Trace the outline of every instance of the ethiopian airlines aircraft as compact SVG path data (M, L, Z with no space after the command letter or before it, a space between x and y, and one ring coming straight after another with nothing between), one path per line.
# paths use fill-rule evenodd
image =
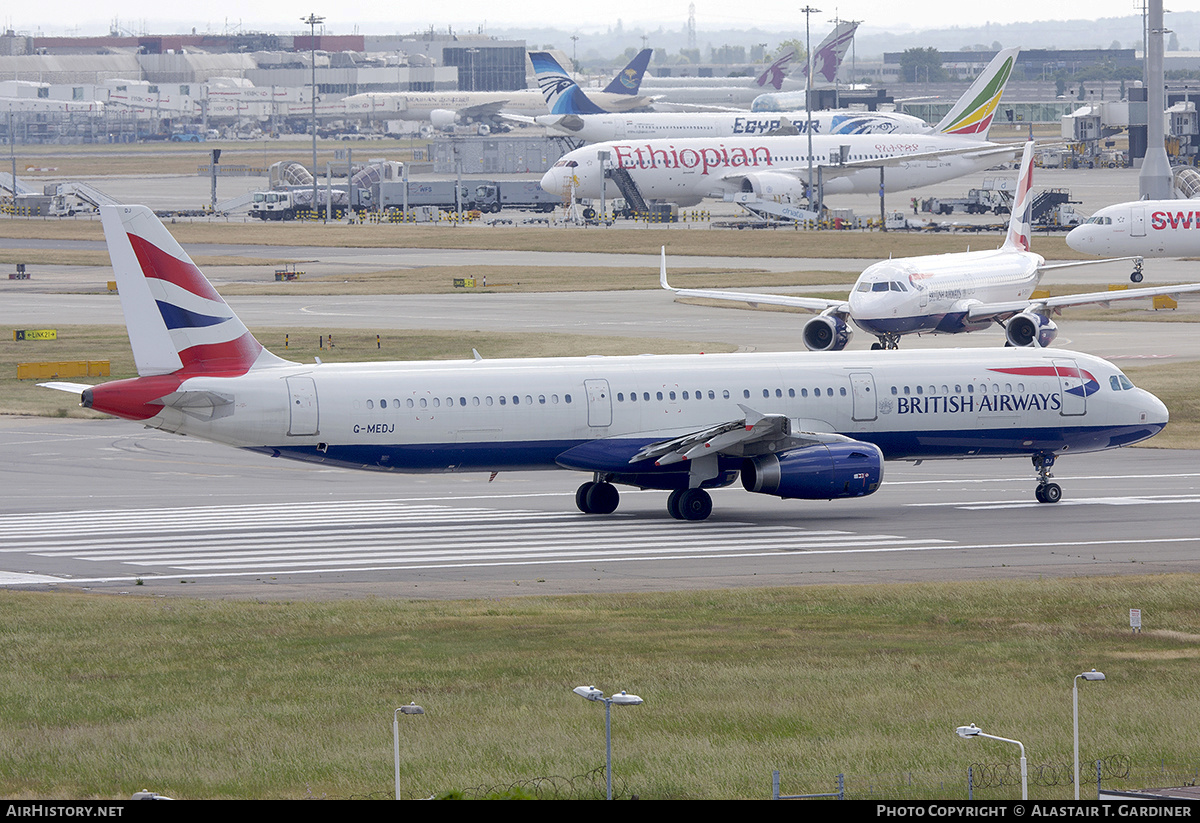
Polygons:
M1200 199L1152 200L1127 202L1102 208L1083 224L1071 230L1066 237L1067 244L1076 251L1094 254L1137 255L1147 257L1173 257L1200 255Z
M1051 316L1068 307L1199 291L1200 283L1039 298L1031 298L1046 270L1113 261L1105 260L1050 264L1030 249L1032 196L1033 142L1025 144L1007 236L999 249L891 259L870 265L861 275L845 301L786 295L738 293L718 290L670 289L663 266L661 285L680 296L793 307L820 313L805 323L801 334L806 347L813 351L841 351L853 336L852 324L879 339L871 348L897 349L899 338L907 334L951 334L981 330L997 323L1004 327L1008 346L1048 346L1058 334Z
M1047 479L1056 455L1116 448L1152 437L1168 423L1168 411L1154 395L1138 389L1112 364L1087 354L1036 349L948 350L881 355L850 352L469 360L458 362L293 363L274 356L259 344L150 210L142 206L104 206L100 210L139 377L92 386L54 381L46 387L80 393L83 406L161 429L279 457L384 472L498 471L566 468L591 474L575 497L583 513L608 514L618 506L617 484L669 491L668 510L676 519L703 520L712 511L708 488L730 485L740 473L745 490L784 498L832 499L870 495L881 484L884 459L1026 456L1033 459L1039 478L1036 497L1056 503L1062 490Z
M664 201L690 207L707 197L730 198L750 193L759 198L805 198L810 170L822 183L824 195L906 190L980 172L1016 154L1021 148L987 142L986 138L1017 50L1010 48L996 57L1006 69L980 78L932 133L888 135L749 136L613 140L583 147L564 155L541 179L544 190L558 195L573 188L577 197L601 198L607 190L606 178L626 174L647 201Z
M933 127L917 117L897 112L874 112L847 110L785 111L776 113L724 112L647 112L622 114L598 113L553 114L517 119L545 126L557 132L591 143L622 140L643 140L665 138L722 138L738 136L771 136L806 134L810 128L813 134L892 134L953 133L964 126L963 114L980 104L981 97L989 103L999 100L1020 49L1011 48L999 52L941 122Z

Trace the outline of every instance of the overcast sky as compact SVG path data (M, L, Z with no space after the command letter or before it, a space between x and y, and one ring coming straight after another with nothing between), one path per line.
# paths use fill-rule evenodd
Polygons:
M561 0L517 0L502 11L496 3L483 0L458 0L442 4L404 4L362 0L340 0L336 3L319 0L307 8L284 0L214 0L193 4L149 0L115 0L99 3L76 0L44 0L29 5L8 4L0 21L6 29L49 35L103 35L116 18L124 31L155 33L219 32L241 29L293 34L306 29L299 20L311 12L326 18L326 31L331 34L395 34L430 28L475 31L481 24L489 28L538 25L585 30L613 26L619 18L626 29L636 27L680 29L688 17L688 0L669 0L648 5L642 0L608 0L604 2L565 3ZM1093 0L1085 5L1024 0L976 4L959 0L924 0L914 3L880 3L875 0L816 4L823 12L812 16L813 28L824 33L833 17L864 20L864 27L903 29L974 27L982 24L1128 16L1139 12L1134 0ZM728 28L794 29L802 25L801 3L778 0L759 0L739 9L734 3L695 0L697 30ZM437 8L437 13L418 11L417 7Z

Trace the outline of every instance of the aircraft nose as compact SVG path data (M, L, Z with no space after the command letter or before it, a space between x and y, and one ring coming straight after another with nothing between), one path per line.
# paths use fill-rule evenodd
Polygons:
M542 177L540 183L541 188L548 193L554 194L561 192L562 188L561 182L560 171L557 167L552 167Z
M1083 252L1089 250L1091 245L1089 233L1086 226L1078 226L1070 231L1065 238L1067 245L1074 250Z

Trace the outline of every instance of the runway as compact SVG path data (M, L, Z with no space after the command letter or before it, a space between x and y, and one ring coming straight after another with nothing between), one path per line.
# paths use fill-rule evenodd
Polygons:
M153 595L274 598L361 596L457 598L759 586L1200 571L1200 531L1194 511L1200 500L1200 468L1195 453L1134 449L1064 458L1055 469L1065 500L1054 507L1033 502L1034 473L1023 459L888 464L883 490L866 499L832 502L785 501L747 493L738 486L714 492L714 516L700 524L674 521L666 514L664 493L623 490L621 507L611 517L584 516L574 508L573 491L584 476L564 471L487 475L403 476L310 467L144 429L123 422L17 419L0 421L0 445L7 457L0 476L9 492L0 503L0 584L11 587L67 586Z

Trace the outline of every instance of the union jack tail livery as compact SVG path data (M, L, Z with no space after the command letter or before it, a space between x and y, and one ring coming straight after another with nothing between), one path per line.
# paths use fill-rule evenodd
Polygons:
M1013 47L999 52L958 102L934 128L935 133L973 135L985 141L1006 84L1011 75L1019 48Z
M859 23L855 21L846 21L838 24L835 28L818 46L802 71L806 76L810 65L814 73L814 81L818 75L830 83L834 82L852 42Z
M1034 142L1026 142L1023 152L1007 235L1002 248L1023 251L1031 251L1030 239L1032 230L1032 176L1034 149Z
M172 374L243 374L259 365L284 363L264 349L216 291L155 215L145 206L101 206L101 216L138 373L144 377Z

